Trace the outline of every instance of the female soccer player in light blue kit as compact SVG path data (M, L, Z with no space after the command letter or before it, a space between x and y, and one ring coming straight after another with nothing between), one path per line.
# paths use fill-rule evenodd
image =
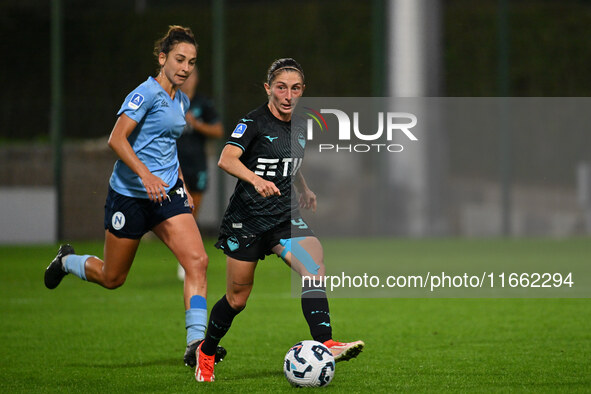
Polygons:
M184 297L187 340L185 364L195 366L195 350L203 338L207 319L206 298L207 285L206 272L208 261L200 233L192 214L194 207L191 195L186 192L177 156L176 140L181 134L185 125L185 115L190 105L189 98L179 89L195 68L197 45L190 29L179 26L171 26L165 36L156 42L155 53L161 69L157 77L150 77L127 96L118 112L118 118L112 131L108 143L119 157L111 175L105 207L105 233L104 260L88 255L76 255L71 245L62 245L56 257L47 268L45 274L45 286L54 290L68 273L110 289L123 285L133 262L141 237L151 230L168 246L185 270ZM226 354L221 347L217 353L218 361Z

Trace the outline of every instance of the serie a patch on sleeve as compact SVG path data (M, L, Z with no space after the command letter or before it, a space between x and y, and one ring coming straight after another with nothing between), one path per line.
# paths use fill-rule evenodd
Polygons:
M136 110L141 106L144 101L144 96L139 93L134 93L129 102L128 103L128 107L134 110Z
M241 138L247 128L247 125L243 123L239 123L236 127L231 135L231 137L237 138Z

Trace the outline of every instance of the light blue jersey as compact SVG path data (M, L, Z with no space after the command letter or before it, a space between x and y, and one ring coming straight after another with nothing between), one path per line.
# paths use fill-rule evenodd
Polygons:
M153 77L149 77L147 81L141 84L126 97L121 108L118 112L118 116L124 113L138 124L128 138L129 142L138 158L144 163L153 174L159 177L169 185L167 192L177 183L179 164L177 154L176 140L182 134L185 123L185 114L189 107L190 103L189 99L180 89L176 91L174 101ZM121 160L117 160L109 182L112 189L118 193L126 196L140 198L149 198L139 177Z

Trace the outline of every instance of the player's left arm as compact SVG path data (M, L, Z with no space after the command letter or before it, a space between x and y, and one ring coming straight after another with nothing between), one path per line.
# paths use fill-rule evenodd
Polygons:
M296 189L300 194L299 199L299 203L301 208L310 209L314 212L316 211L317 203L317 198L314 192L311 191L306 182L301 170L297 172L296 177L294 181L294 185Z
M196 118L190 110L186 114L186 121L193 129L209 138L223 138L223 126L215 109L212 102L206 99L202 106L202 112L200 118Z
M189 110L186 115L186 120L189 125L195 130L209 138L221 138L223 135L223 130L222 123L218 121L218 122L210 124L195 118Z

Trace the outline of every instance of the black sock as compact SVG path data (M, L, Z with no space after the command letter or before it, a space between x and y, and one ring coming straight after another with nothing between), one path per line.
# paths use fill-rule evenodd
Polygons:
M324 287L321 288L309 286L304 286L302 289L302 296L301 300L302 310L310 329L310 332L314 340L322 343L332 338L332 328L330 322L330 317L328 301L326 296L326 292Z
M225 294L214 306L211 311L205 339L201 347L204 354L209 355L214 355L218 345L223 336L227 333L235 316L242 311L240 310L236 310L231 307L227 300Z

